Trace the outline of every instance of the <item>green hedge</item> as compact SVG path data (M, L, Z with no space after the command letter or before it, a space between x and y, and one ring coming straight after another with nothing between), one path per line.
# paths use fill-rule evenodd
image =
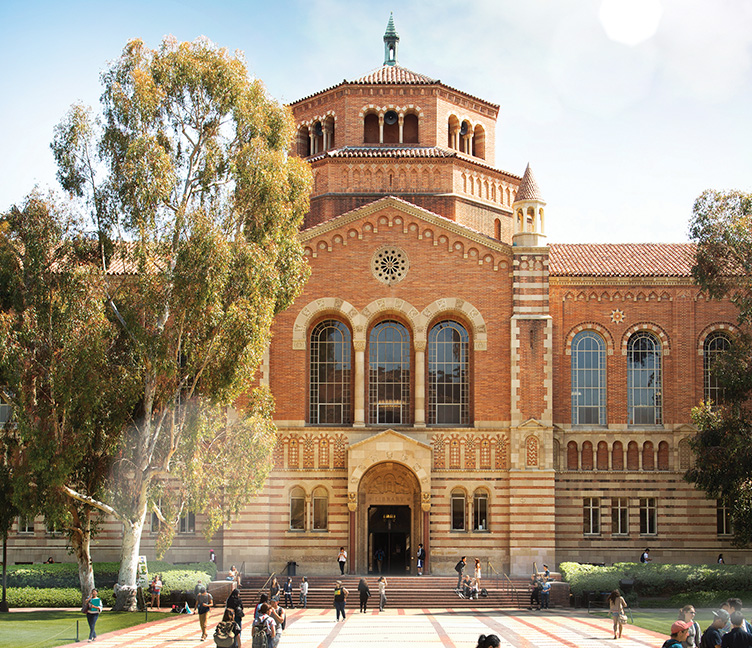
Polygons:
M19 588L29 587L40 588L79 588L78 567L76 563L17 565L7 567L8 586ZM200 579L205 582L216 578L216 565L211 562L192 563L185 565L174 565L160 561L151 561L149 565L150 575L161 573L166 593L184 586L188 573L195 574L190 590L194 587L196 580ZM119 566L117 562L93 563L95 580L98 587L111 589L117 581Z
M10 608L26 608L30 607L39 608L80 607L82 603L81 591L77 588L57 588L9 587L7 591L7 600ZM99 593L105 607L112 607L114 603L114 595L112 590L104 590Z
M569 582L571 592L577 596L590 591L606 592L618 588L620 579L630 579L634 581L634 589L641 597L672 596L682 593L697 593L704 592L706 600L721 600L722 593L727 593L723 600L729 596L737 596L749 589L749 585L752 581L752 566L742 565L679 565L648 563L617 563L612 566L602 567L567 562L560 564L559 569L565 581ZM694 605L702 606L704 603L692 600Z

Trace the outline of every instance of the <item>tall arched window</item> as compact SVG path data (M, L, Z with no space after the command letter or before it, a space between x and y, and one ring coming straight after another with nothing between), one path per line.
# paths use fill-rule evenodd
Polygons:
M731 343L729 337L724 333L719 331L715 331L706 337L703 347L704 387L704 401L716 404L722 403L724 399L723 389L720 385L717 377L714 372L714 365L719 356L730 349Z
M290 492L290 497L289 501L290 507L290 530L305 530L305 491L300 487L294 487Z
M473 529L476 531L488 531L488 493L484 490L479 490L474 493L473 502Z
M312 499L313 503L313 531L319 531L326 530L328 527L328 493L324 487L319 486L314 490Z
M606 347L603 338L598 334L592 331L581 331L572 339L571 352L571 391L572 425L606 425Z
M627 362L628 382L628 422L632 425L662 425L662 360L661 343L652 333L641 331L631 337L628 344Z
M325 320L316 325L311 333L310 344L310 420L311 424L323 424L346 425L351 423L351 332L343 323L336 320Z
M411 350L410 337L406 327L396 321L385 321L375 325L371 332L369 343L369 422L373 424L410 424L410 358Z
M451 529L455 531L465 531L466 500L466 496L464 491L460 489L454 489L451 494Z
M428 389L428 423L439 425L467 425L469 421L469 362L468 357L469 337L465 328L455 321L443 321L432 327L429 334Z

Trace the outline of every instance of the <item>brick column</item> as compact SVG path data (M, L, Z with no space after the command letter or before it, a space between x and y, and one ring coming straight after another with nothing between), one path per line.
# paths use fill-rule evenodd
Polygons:
M365 413L364 408L365 396L364 392L365 386L365 382L364 378L365 372L364 352L365 350L365 340L356 340L353 344L355 352L355 372L353 401L354 407L353 427L365 427Z
M415 414L414 427L426 427L425 406L425 393L426 389L425 382L425 356L426 340L414 340L415 358Z

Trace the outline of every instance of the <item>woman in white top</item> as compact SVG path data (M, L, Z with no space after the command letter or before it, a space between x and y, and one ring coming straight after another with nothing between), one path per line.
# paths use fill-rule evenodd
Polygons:
M347 553L344 547L340 547L337 560L339 564L341 575L344 575L344 571L347 558Z
M608 598L609 608L613 621L614 639L617 639L617 631L618 633L618 638L621 638L623 629L623 625L625 618L624 611L628 606L618 589L612 591Z
M378 581L379 593L380 600L379 605L379 610L382 612L386 604L387 600L385 592L386 591L387 583L385 577L381 576Z
M476 558L475 560L474 575L475 580L479 590L481 587L481 565L480 560Z

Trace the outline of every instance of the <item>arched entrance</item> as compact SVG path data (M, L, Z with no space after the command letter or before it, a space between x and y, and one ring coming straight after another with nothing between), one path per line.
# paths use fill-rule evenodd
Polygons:
M391 460L374 464L361 478L358 489L357 546L359 550L358 562L366 573L379 573L379 558L381 558L381 573L399 575L414 573L414 563L412 559L422 535L421 495L420 484L414 472L402 464Z

